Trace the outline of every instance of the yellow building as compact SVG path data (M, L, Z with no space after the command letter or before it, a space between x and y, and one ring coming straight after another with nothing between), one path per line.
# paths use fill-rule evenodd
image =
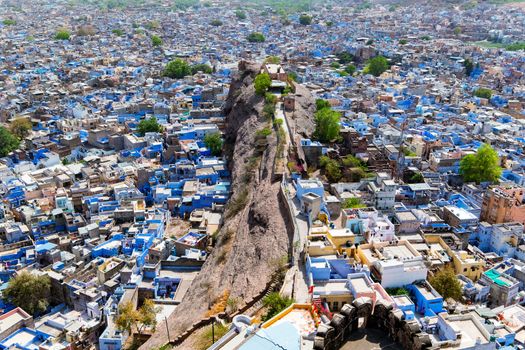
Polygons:
M430 253L431 258L439 259L444 262L445 267L449 266L454 268L455 274L461 274L474 281L479 279L485 267L485 262L477 257L463 250L454 250L444 241L442 236L438 235L425 235L425 239L430 248L429 255Z
M330 255L342 255L346 253L348 257L352 256L354 251L353 248L355 241L355 234L348 229L333 229L329 230L319 230L315 232L313 231L308 237L307 252L311 257Z

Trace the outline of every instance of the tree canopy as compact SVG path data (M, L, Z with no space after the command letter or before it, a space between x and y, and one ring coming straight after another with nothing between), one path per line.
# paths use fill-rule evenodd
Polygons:
M70 32L66 29L61 29L57 31L54 38L57 40L69 40L71 35Z
M152 118L141 120L139 123L137 127L137 132L142 136L149 132L162 132L163 128L158 122L156 118L154 117L150 117Z
M22 271L9 280L7 288L2 293L4 299L10 303L22 308L27 312L34 316L43 313L49 305L48 300L50 296L51 283L49 277L46 275L36 275L26 271Z
M319 161L320 167L324 169L324 173L330 183L334 183L339 182L342 178L343 176L339 162L326 156L320 156Z
M236 17L241 20L247 19L245 18L247 17L245 12L241 10L236 10L235 13Z
M210 24L210 25L218 27L223 25L223 22L222 21L218 19L215 19L211 21Z
M330 104L327 100L321 99L317 99L316 102L316 110L318 111L325 108L331 108Z
M270 319L288 307L293 303L293 299L286 297L281 296L278 292L272 292L263 298L263 305L268 309L267 313L263 316L263 320L265 321Z
M5 19L2 21L3 25L7 26L11 26L16 24L16 21L12 19L8 19L10 18L6 19Z
M465 72L467 76L470 76L474 68L474 65L471 59L467 58L466 57L463 64L465 68Z
M152 45L155 47L161 46L163 43L162 39L158 36L156 35L152 35L151 38Z
M339 123L341 114L329 108L322 108L315 113L315 121L316 127L314 133L314 138L322 142L330 142L336 139L339 135L340 127Z
M207 134L204 139L204 144L205 142L206 147L210 149L212 155L216 156L220 156L222 153L223 141L221 136L220 133L216 132L215 133Z
M206 64L196 64L191 66L191 73L194 74L198 73L199 71L205 73L205 74L209 74L213 73L213 68Z
M365 69L365 72L373 75L377 77L387 70L389 66L386 58L382 56L376 56L368 61L368 63Z
M28 118L22 117L23 118L18 118L13 120L10 124L9 126L10 132L20 140L24 139L25 138L29 135L32 128L32 126L31 122Z
M169 62L166 66L163 74L168 77L176 79L180 79L192 74L192 71L190 65L185 61L179 58Z
M446 268L446 269L439 271L434 276L429 279L429 281L432 286L444 299L451 298L455 300L459 300L462 295L462 289L461 285L459 281L456 277L454 270L450 268Z
M137 310L135 310L132 303L130 302L125 303L119 307L119 311L115 323L118 329L132 333L135 329L140 335L148 327L154 330L156 326L156 314L158 311L154 303L151 299L146 299L141 307Z
M6 156L11 152L15 150L19 147L20 143L19 141L9 130L2 126L0 126L0 157L4 157Z
M459 171L465 182L474 182L478 183L488 181L493 182L497 182L502 172L500 165L499 167L500 161L497 153L489 144L484 144L478 149L476 154L470 154L464 157L460 162L460 169Z
M114 30L113 28L112 33L118 36L123 36L125 34L123 30L118 28L115 29Z
M474 92L474 96L481 98L490 99L492 96L492 90L491 90L487 88L479 88Z
M360 198L356 197L352 197L345 200L343 205L345 209L346 208L354 208L352 209L359 208L363 208L367 206L363 204Z
M302 14L299 18L299 23L303 25L310 25L312 22L312 17L306 14Z
M263 34L258 32L252 32L247 36L247 40L250 42L254 43L255 42L264 42L265 40L265 38Z
M265 96L266 92L267 92L271 85L271 80L270 76L266 73L262 73L257 75L254 81L254 84L255 90L258 95Z

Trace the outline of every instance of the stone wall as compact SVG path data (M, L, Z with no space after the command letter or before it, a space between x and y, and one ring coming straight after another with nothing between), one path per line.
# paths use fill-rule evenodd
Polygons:
M320 325L314 341L314 350L335 350L341 348L348 340L351 334L359 328L373 328L383 330L385 334L404 348L408 350L431 349L432 347L430 339L426 333L422 333L419 324L415 321L404 321L402 310L394 310L392 305L386 304L379 301L372 313L372 301L368 298L358 298L350 305L345 303L340 312L334 315L329 325Z

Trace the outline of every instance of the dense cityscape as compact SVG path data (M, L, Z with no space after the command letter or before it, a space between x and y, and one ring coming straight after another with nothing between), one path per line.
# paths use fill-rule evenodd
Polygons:
M517 0L246 0L1 0L0 11L0 349L39 350L211 349L234 350L436 349L525 350L525 2Z

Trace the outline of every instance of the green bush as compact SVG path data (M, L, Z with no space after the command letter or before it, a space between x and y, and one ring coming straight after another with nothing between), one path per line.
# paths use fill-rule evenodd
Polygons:
M54 38L57 40L69 40L70 38L70 33L69 31L65 29L60 29L62 30L57 31Z
M223 24L223 22L222 21L218 19L215 19L211 21L210 24L211 25L217 27L224 25Z
M302 14L299 19L299 23L303 25L310 25L312 22L312 17L308 15L304 14Z
M213 72L213 68L206 64L197 64L192 66L191 65L191 70L192 74L195 74L199 72L199 71L204 73L207 74L212 74Z
M151 38L152 45L155 47L161 46L163 44L162 40L159 36L155 35L152 35Z
M253 43L258 42L264 42L265 40L265 38L263 34L258 32L251 32L247 37L247 39L248 41Z
M266 314L262 317L263 321L267 321L291 305L294 301L290 298L281 296L278 292L272 292L263 298L263 304L268 310Z
M2 21L3 25L8 26L12 26L16 24L16 21L12 19L5 19Z
M124 31L121 29L114 29L113 28L112 33L118 36L122 36L124 35Z
M492 96L492 90L485 88L479 88L474 92L474 96L481 98L490 99Z
M236 17L241 20L243 20L247 18L247 17L245 12L241 10L236 10L235 13Z

